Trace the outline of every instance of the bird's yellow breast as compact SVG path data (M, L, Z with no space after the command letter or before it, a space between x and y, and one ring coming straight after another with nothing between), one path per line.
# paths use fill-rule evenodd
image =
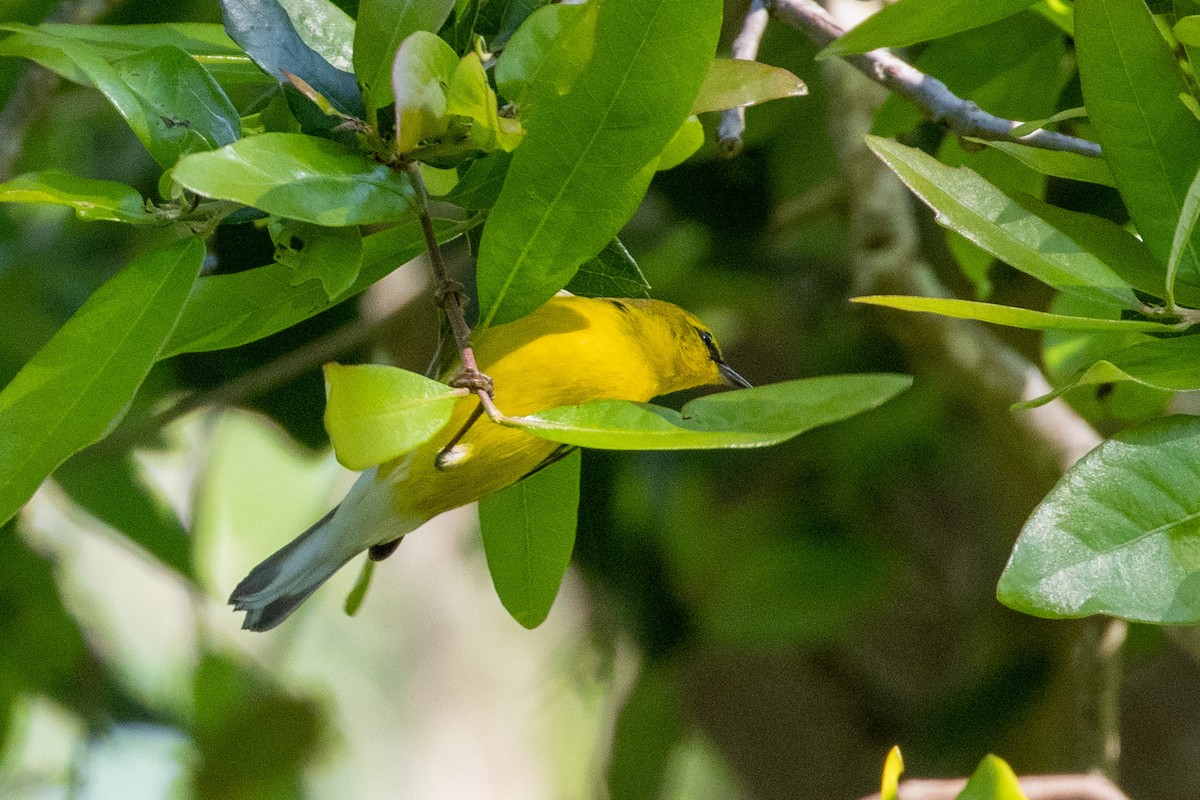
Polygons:
M505 415L520 416L559 406L580 404L597 399L648 400L663 392L662 371L649 355L643 341L645 330L637 320L642 309L607 300L557 295L535 312L515 322L483 330L472 338L479 368L494 380L496 405ZM379 468L379 479L394 484L393 500L396 512L406 519L426 519L509 486L534 469L555 450L557 444L490 421L485 415L477 420L455 448L455 465L441 471L434 466L436 456L462 427L479 403L476 397L465 397L458 402L448 424L428 443L416 451Z

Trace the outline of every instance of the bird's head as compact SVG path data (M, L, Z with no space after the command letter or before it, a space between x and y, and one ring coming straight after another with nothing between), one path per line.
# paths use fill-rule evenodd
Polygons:
M661 395L701 386L724 383L731 386L747 388L751 385L726 363L719 346L710 329L694 315L668 302L655 300L624 300L640 312L639 338L649 358L658 368L662 385Z

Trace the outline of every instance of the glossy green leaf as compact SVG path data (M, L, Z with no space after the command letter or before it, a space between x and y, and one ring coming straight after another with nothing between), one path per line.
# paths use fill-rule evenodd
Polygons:
M468 133L470 139L478 149L488 152L498 149L512 152L520 142L524 133L519 122L499 115L497 96L489 84L487 76L478 53L470 52L459 61L451 79L449 89L446 95L446 114L467 118L470 122Z
M393 103L392 88L393 63L401 42L417 31L436 33L448 17L455 4L455 0L362 0L359 5L354 44L354 67L363 91L366 103L373 111L383 108Z
M1019 137L1025 136L1035 131L1065 120L1085 118L1088 112L1081 106L1060 111L1046 118L1022 123L1011 130L1012 135Z
M947 317L975 320L1012 327L1039 330L1065 330L1161 333L1180 330L1174 326L1151 321L1096 318L1064 315L988 303L956 299L904 296L866 296L852 298L852 302L874 305L915 312L932 313Z
M437 434L449 420L455 404L464 392L412 372L393 367L373 364L349 366L330 363L325 366L327 400L324 421L339 462L350 469L360 471L384 463L415 449Z
M1037 0L901 0L875 13L824 49L817 57L822 58L863 53L882 47L899 47L939 38L986 25L1013 15L1034 4Z
M889 140L872 136L867 139L869 147L936 213L939 224L961 234L986 251L1017 269L1063 292L1129 307L1135 306L1135 299L1127 283L1111 269L1038 216L1031 213L997 188L969 169L947 167L921 151Z
M592 57L595 46L595 29L599 4L595 1L579 5L554 4L543 7L531 14L506 45L495 67L495 80L499 92L510 102L520 104L523 117L541 98L567 93Z
M241 136L239 115L229 99L214 79L185 52L173 46L159 46L145 52L114 61L112 66L130 89L138 95L152 122L156 117L162 128L156 128L156 140L174 145L169 152L176 154L170 165L182 154L212 149L232 143Z
M18 31L19 35L4 40L0 45L0 54L21 55L32 59L70 80L97 88L118 111L161 167L170 168L183 153L206 149L235 139L239 130L238 117L228 99L212 77L193 59L177 47L163 45L110 63L97 48L81 40L22 26L3 25L0 30Z
M530 630L546 620L570 561L575 539L580 490L580 454L575 450L560 460L507 488L481 499L479 503L480 529L489 571L501 602L516 621Z
M311 317L361 292L406 262L426 251L423 234L417 220L410 220L387 230L364 237L362 267L355 282L340 295L330 299L321 283L312 281L293 287L293 269L278 263L233 274L206 276L197 281L173 336L162 354L162 358L185 352L207 351L234 347L263 338ZM438 241L444 244L460 235L476 223L433 220Z
M71 207L80 219L88 221L111 221L135 223L146 223L155 221L155 215L147 211L142 196L132 187L117 182L84 178L56 171L44 171L24 174L0 185L0 202L39 203L59 205Z
M1172 31L1178 41L1182 44L1192 47L1200 47L1200 15L1190 15L1179 18L1173 27Z
M272 218L267 227L276 246L275 261L293 269L292 285L298 285L311 280L319 281L330 299L340 296L354 284L362 265L362 237L358 228L353 226L337 227L319 226L304 222Z
M1003 603L1025 613L1050 617L1076 617L1102 613L1137 621L1193 624L1200 621L1200 464L1200 418L1177 416L1153 420L1122 431L1081 459L1041 503L1025 525L999 583L998 596Z
M780 443L810 429L839 421L878 406L910 386L911 378L898 374L834 376L799 380L709 395L688 403L680 412L654 405L612 400L594 401L583 405L561 407L516 419L520 427L537 436L572 445L603 449L632 450L666 450L756 447Z
M353 73L353 44L355 33L355 21L331 0L280 0L301 39L313 50L338 70Z
M807 95L807 86L796 76L784 69L755 61L717 58L713 60L697 97L691 108L693 114L751 106L776 99Z
M489 48L493 51L504 49L518 31L535 11L549 4L552 0L488 0L483 4L476 22L476 31L486 42Z
M266 74L279 81L285 80L284 71L296 75L343 113L357 117L365 116L363 100L353 74L335 67L305 43L279 0L220 0L226 31Z
M1131 381L1156 389L1167 391L1187 391L1200 389L1200 339L1196 335L1143 341L1118 350L1092 363L1047 395L1019 404L1018 409L1039 406L1073 389L1084 386Z
M565 289L577 295L593 297L649 297L650 285L630 253L618 239L614 239L595 257L581 266Z
M237 44L230 39L221 24L198 23L161 22L153 24L127 25L82 25L55 23L43 23L38 29L54 36L76 39L90 44L111 61L124 56L134 55L159 46L172 46L187 52L216 79L224 85L238 85L270 81ZM0 43L0 50L8 45Z
M900 776L904 770L904 764L899 746L893 746L886 757L881 779L881 789L880 796L881 800L898 800L898 785Z
M973 143L982 144L1005 153L1031 168L1046 175L1108 186L1115 186L1115 182L1107 165L1103 160L1065 151L1056 151L1022 145L1010 142L990 141L969 138Z
M656 160L686 119L715 50L722 12L718 0L607 0L598 7L596 52L568 93L539 100L539 110L526 121L527 136L513 156L513 166L483 231L477 269L481 326L513 321L538 307L567 284L579 265L599 252L619 231L644 197Z
M411 152L424 140L438 138L446 132L448 123L446 113L447 89L459 63L459 58L452 48L433 32L417 31L403 40L396 52L391 75L396 109L396 148L399 153Z
M1090 120L1117 185L1141 236L1161 263L1166 264L1189 186L1200 165L1200 123L1177 98L1190 91L1171 49L1161 35L1144 0L1090 0L1076 7L1076 52L1084 98ZM1188 240L1180 264L1180 275L1192 282L1200 281L1200 258L1193 240Z
M981 762L956 800L1028 800L1021 788L1017 777L1009 765L1000 758L989 754Z
M0 394L0 520L8 520L26 502L44 478L72 454L104 437L122 416L173 331L205 254L201 241L191 238L152 248L134 259L129 265L95 292L52 339L37 353Z
M275 215L328 226L393 222L410 217L415 211L414 192L406 177L339 143L302 134L268 133L240 140L216 151L194 154L183 158L171 173L175 181L200 195L243 203Z

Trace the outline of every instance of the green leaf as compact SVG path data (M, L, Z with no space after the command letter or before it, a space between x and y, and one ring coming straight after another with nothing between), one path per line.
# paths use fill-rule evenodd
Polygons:
M362 235L357 227L326 227L298 221L272 218L267 225L276 247L275 261L294 270L292 285L298 285L311 280L319 280L330 300L343 294L354 284L362 265Z
M410 220L389 229L363 238L363 265L355 282L342 294L330 299L321 283L311 281L293 287L294 270L278 263L233 274L206 276L197 281L176 330L161 357L234 347L263 338L311 317L363 291L401 265L426 251L423 234L417 220ZM434 219L435 231L440 243L451 241L473 226L475 222L459 223Z
M229 99L214 79L185 52L173 46L159 46L145 52L114 61L112 66L130 89L139 96L150 120L157 119L162 128L156 128L156 138L169 157L174 154L167 166L173 165L180 155L215 148L232 143L241 136L239 115Z
M412 216L416 210L413 190L407 179L357 151L330 140L295 133L268 133L240 140L218 150L185 156L171 173L175 181L198 194L253 206L275 215L328 226L393 222Z
M396 105L396 152L406 153L416 149L423 140L436 139L446 133L448 122L446 114L447 89L459 63L459 58L452 48L433 32L417 31L404 39L395 53L391 84Z
M146 223L155 221L155 215L147 211L142 196L134 188L118 182L89 179L55 171L43 171L24 174L0 185L0 202L37 203L71 206L80 219L88 221L112 221L134 223Z
M581 5L559 4L548 5L533 12L507 43L496 65L495 78L498 90L508 101L519 104L523 117L541 98L566 94L591 59L594 51L598 3L593 1Z
M325 366L327 400L324 421L339 462L350 469L360 471L384 463L415 449L437 434L449 420L455 404L464 392L412 372L393 367L375 364L347 366L330 363Z
M7 520L27 501L44 478L71 455L104 437L120 420L174 328L203 260L204 246L198 239L189 238L147 250L96 291L0 393L0 521Z
M513 151L523 138L523 131L518 121L499 116L497 96L490 86L478 53L470 52L459 61L451 79L445 101L447 114L470 119L469 138L479 150L488 151L499 149Z
M444 199L467 210L485 210L493 207L500 194L512 160L511 153L500 151L472 161L454 188Z
M1107 165L1103 160L1065 151L1055 151L1008 142L980 140L968 137L968 141L987 146L1005 153L1038 172L1046 175L1114 187L1115 182Z
M682 163L694 154L703 144L705 136L703 126L694 114L687 118L681 127L663 150L654 168L658 171L669 170Z
M359 5L358 18L354 42L354 67L368 107L373 111L386 107L393 102L392 89L393 62L401 42L417 31L438 32L454 7L456 0L362 0Z
M1200 15L1189 15L1179 19L1173 27L1172 31L1176 39L1182 44L1192 47L1200 47Z
M812 428L837 422L886 402L911 384L909 376L878 374L835 376L799 380L709 395L688 403L680 412L654 405L613 400L595 401L577 406L565 406L516 419L521 428L539 437L583 447L623 450L663 450L756 447L780 443Z
M1197 221L1200 216L1200 171L1198 171L1187 192L1174 234L1166 272L1166 300L1168 308L1175 308L1175 299L1176 281L1184 252L1192 240Z
M932 313L947 317L975 320L1012 327L1039 330L1062 330L1163 333L1179 330L1176 326L1152 321L1096 318L1064 315L982 302L945 298L902 296L866 296L852 298L852 302L888 307L907 311Z
M501 602L516 621L529 630L535 628L545 620L555 599L569 563L575 540L580 489L580 454L575 450L559 461L525 478L514 485L481 499L479 503L480 529L489 571Z
M1046 497L1024 526L998 586L998 599L1016 610L1045 617L1076 617L1102 613L1137 621L1192 624L1200 621L1200 487L1200 418L1179 416L1153 420L1122 431L1082 458Z
M485 225L478 259L477 279L482 327L512 321L538 307L567 284L579 265L596 254L625 225L646 192L658 157L686 119L715 49L722 16L719 0L607 0L598 7L595 54L568 93L539 100L539 110L526 121L527 136L515 153L503 190Z
M713 60L691 111L695 114L750 106L780 98L802 96L808 93L807 86L797 77L786 70L755 61L717 58Z
M0 30L16 31L21 35L5 39L0 45L0 55L9 54L28 57L70 80L97 88L119 112L159 165L166 169L175 164L181 154L211 147L237 137L240 127L236 112L216 82L194 59L174 46L162 46L109 63L98 49L83 41L17 25L0 25Z
M236 43L231 40L220 24L163 22L152 24L130 25L83 25L52 23L43 23L37 29L53 36L79 40L90 44L109 61L125 56L138 54L158 46L172 46L187 52L219 82L226 86L264 83L269 80ZM10 46L15 46L21 34L15 34L0 45L0 51L7 52Z
M613 239L598 255L581 266L565 289L573 294L591 297L649 297L650 285L630 253L618 239Z
M1028 800L1021 788L1017 777L1009 765L1000 758L989 754L981 762L956 800Z
M882 47L900 47L943 37L989 24L1013 15L1034 4L1037 0L901 0L872 15L824 49L817 58L825 58L863 53Z
M348 616L355 616L363 603L374 572L375 561L369 557L364 560L359 576L347 597L344 603L344 613Z
M983 249L1015 268L1063 292L1128 307L1136 306L1134 295L1125 281L1108 267L1038 216L1030 212L972 170L947 167L921 151L890 140L869 136L867 141L872 150L936 213L939 224L958 232Z
M1060 111L1044 119L1026 122L1012 128L1011 135L1018 137L1022 137L1053 124L1065 120L1083 118L1087 117L1087 110L1081 106Z
M238 43L266 74L278 81L284 80L284 71L299 77L340 111L355 118L366 115L362 97L353 75L335 67L305 43L279 0L220 0L225 27L231 39Z
M330 0L280 0L299 35L306 44L334 67L345 72L353 72L353 42L355 34L355 22L349 15Z
M1200 165L1200 123L1178 99L1181 93L1190 92L1171 49L1161 35L1144 0L1089 0L1076 8L1076 52L1084 98L1090 120L1129 213L1147 245L1163 265L1167 263L1188 188ZM1192 282L1200 281L1200 259L1193 241L1188 241L1180 265L1180 275Z

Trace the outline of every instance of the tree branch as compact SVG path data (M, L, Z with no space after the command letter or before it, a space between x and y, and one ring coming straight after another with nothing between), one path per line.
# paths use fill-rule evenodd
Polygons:
M765 0L753 0L740 32L732 44L732 55L734 59L756 61L760 44L769 20L769 11ZM740 154L744 146L742 138L745 128L745 109L740 107L723 111L717 133L717 140L719 151L724 157L732 157Z
M843 56L845 60L869 78L916 105L931 119L960 136L996 141L1006 141L1044 149L1071 152L1091 157L1101 157L1101 148L1097 143L1075 137L1040 129L1023 136L1015 136L1012 132L1021 122L997 117L982 110L974 103L957 96L941 81L920 71L886 49L878 49L865 54ZM734 58L744 58L737 52L738 43L745 39L746 52L756 53L765 23L764 11L802 32L817 46L823 48L844 34L845 30L828 12L813 0L756 0L747 17L742 33L735 42ZM717 135L721 153L735 154L741 150L741 135L744 130L744 115L739 109L736 115L731 111L725 112Z
M1064 774L1056 775L1027 776L1019 779L1020 785L1028 800L1130 800L1121 790L1105 777L1094 774ZM964 779L909 779L901 782L898 787L898 800L954 800L968 782ZM861 800L881 800L881 795L876 793Z

